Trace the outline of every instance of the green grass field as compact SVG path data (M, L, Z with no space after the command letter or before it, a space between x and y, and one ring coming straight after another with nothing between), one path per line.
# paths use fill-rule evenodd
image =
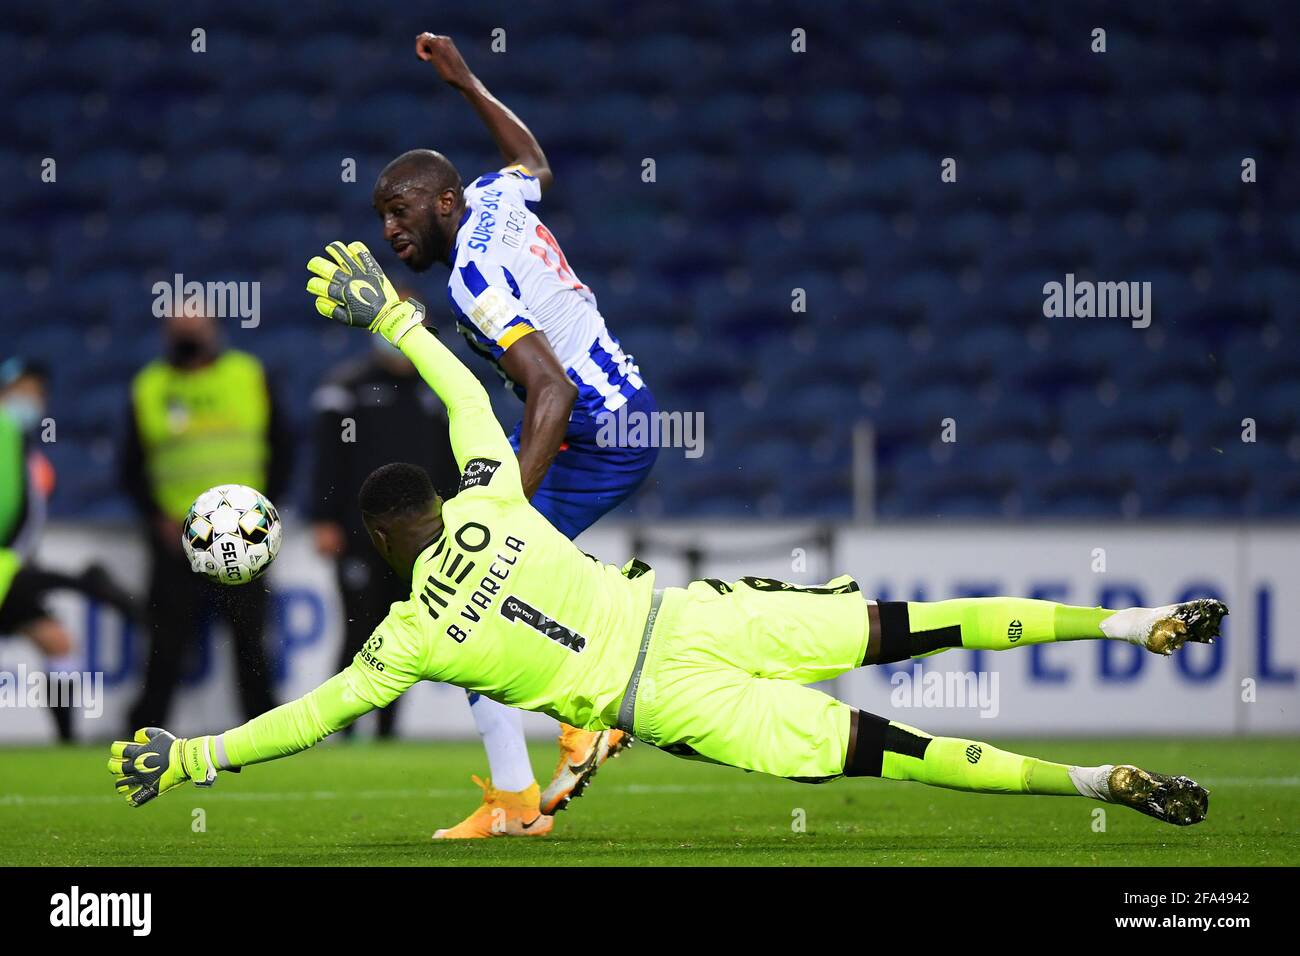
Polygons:
M225 776L209 791L187 788L135 810L111 791L106 747L0 749L0 864L11 865L1120 865L1295 865L1300 862L1300 739L1234 740L995 741L1009 749L1081 764L1121 760L1194 776L1212 789L1210 818L1194 828L1174 828L1121 807L1106 807L1105 832L1094 832L1094 802L1064 798L972 795L878 780L842 780L823 786L802 785L673 758L642 745L605 766L586 795L558 816L552 838L432 843L428 837L437 826L453 824L476 805L478 792L467 778L484 763L478 743L327 744L300 756ZM532 753L538 774L550 774L555 749L540 742ZM193 832L194 809L203 809L207 832ZM806 821L806 832L794 832L799 817Z

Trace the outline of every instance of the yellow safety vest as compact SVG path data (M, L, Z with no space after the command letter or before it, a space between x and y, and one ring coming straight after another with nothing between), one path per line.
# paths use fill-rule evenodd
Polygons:
M269 454L268 432L270 405L264 371L259 361L249 354L228 349L211 364L198 370L180 370L160 359L150 363L135 376L132 386L133 407L154 499L163 514L181 521L198 495L213 486L232 482L263 490Z

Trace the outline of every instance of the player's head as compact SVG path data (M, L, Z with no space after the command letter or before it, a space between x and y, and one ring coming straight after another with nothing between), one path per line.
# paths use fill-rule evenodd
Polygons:
M437 535L441 528L441 502L426 471L420 466L407 463L391 463L378 468L367 477L360 490L359 501L364 525L377 551L397 573L408 576L419 554Z
M215 359L220 351L220 339L218 326L215 319L201 311L186 309L165 319L164 334L168 361L177 368L188 369L202 367Z
M434 262L446 260L454 242L464 207L461 179L454 165L442 154L427 148L405 152L388 164L380 174L373 191L372 204L382 221L384 238L407 266L417 272L426 271Z

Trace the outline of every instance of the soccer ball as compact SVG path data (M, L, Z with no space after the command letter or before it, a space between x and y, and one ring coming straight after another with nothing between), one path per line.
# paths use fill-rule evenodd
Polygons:
M263 574L275 558L281 543L282 525L276 509L263 494L247 486L233 484L216 486L201 494L190 508L183 525L182 545L193 571L204 574L212 581L225 585L241 585L251 582Z

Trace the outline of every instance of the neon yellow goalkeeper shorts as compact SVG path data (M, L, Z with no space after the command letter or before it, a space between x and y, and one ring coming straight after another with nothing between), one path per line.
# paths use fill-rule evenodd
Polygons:
M846 575L817 588L798 587L769 579L747 578L737 582L695 581L687 588L665 589L635 693L634 736L674 754L790 778L818 780L842 775L848 746L852 708L826 694L803 685L829 679L863 664L868 638L867 605L856 583Z

